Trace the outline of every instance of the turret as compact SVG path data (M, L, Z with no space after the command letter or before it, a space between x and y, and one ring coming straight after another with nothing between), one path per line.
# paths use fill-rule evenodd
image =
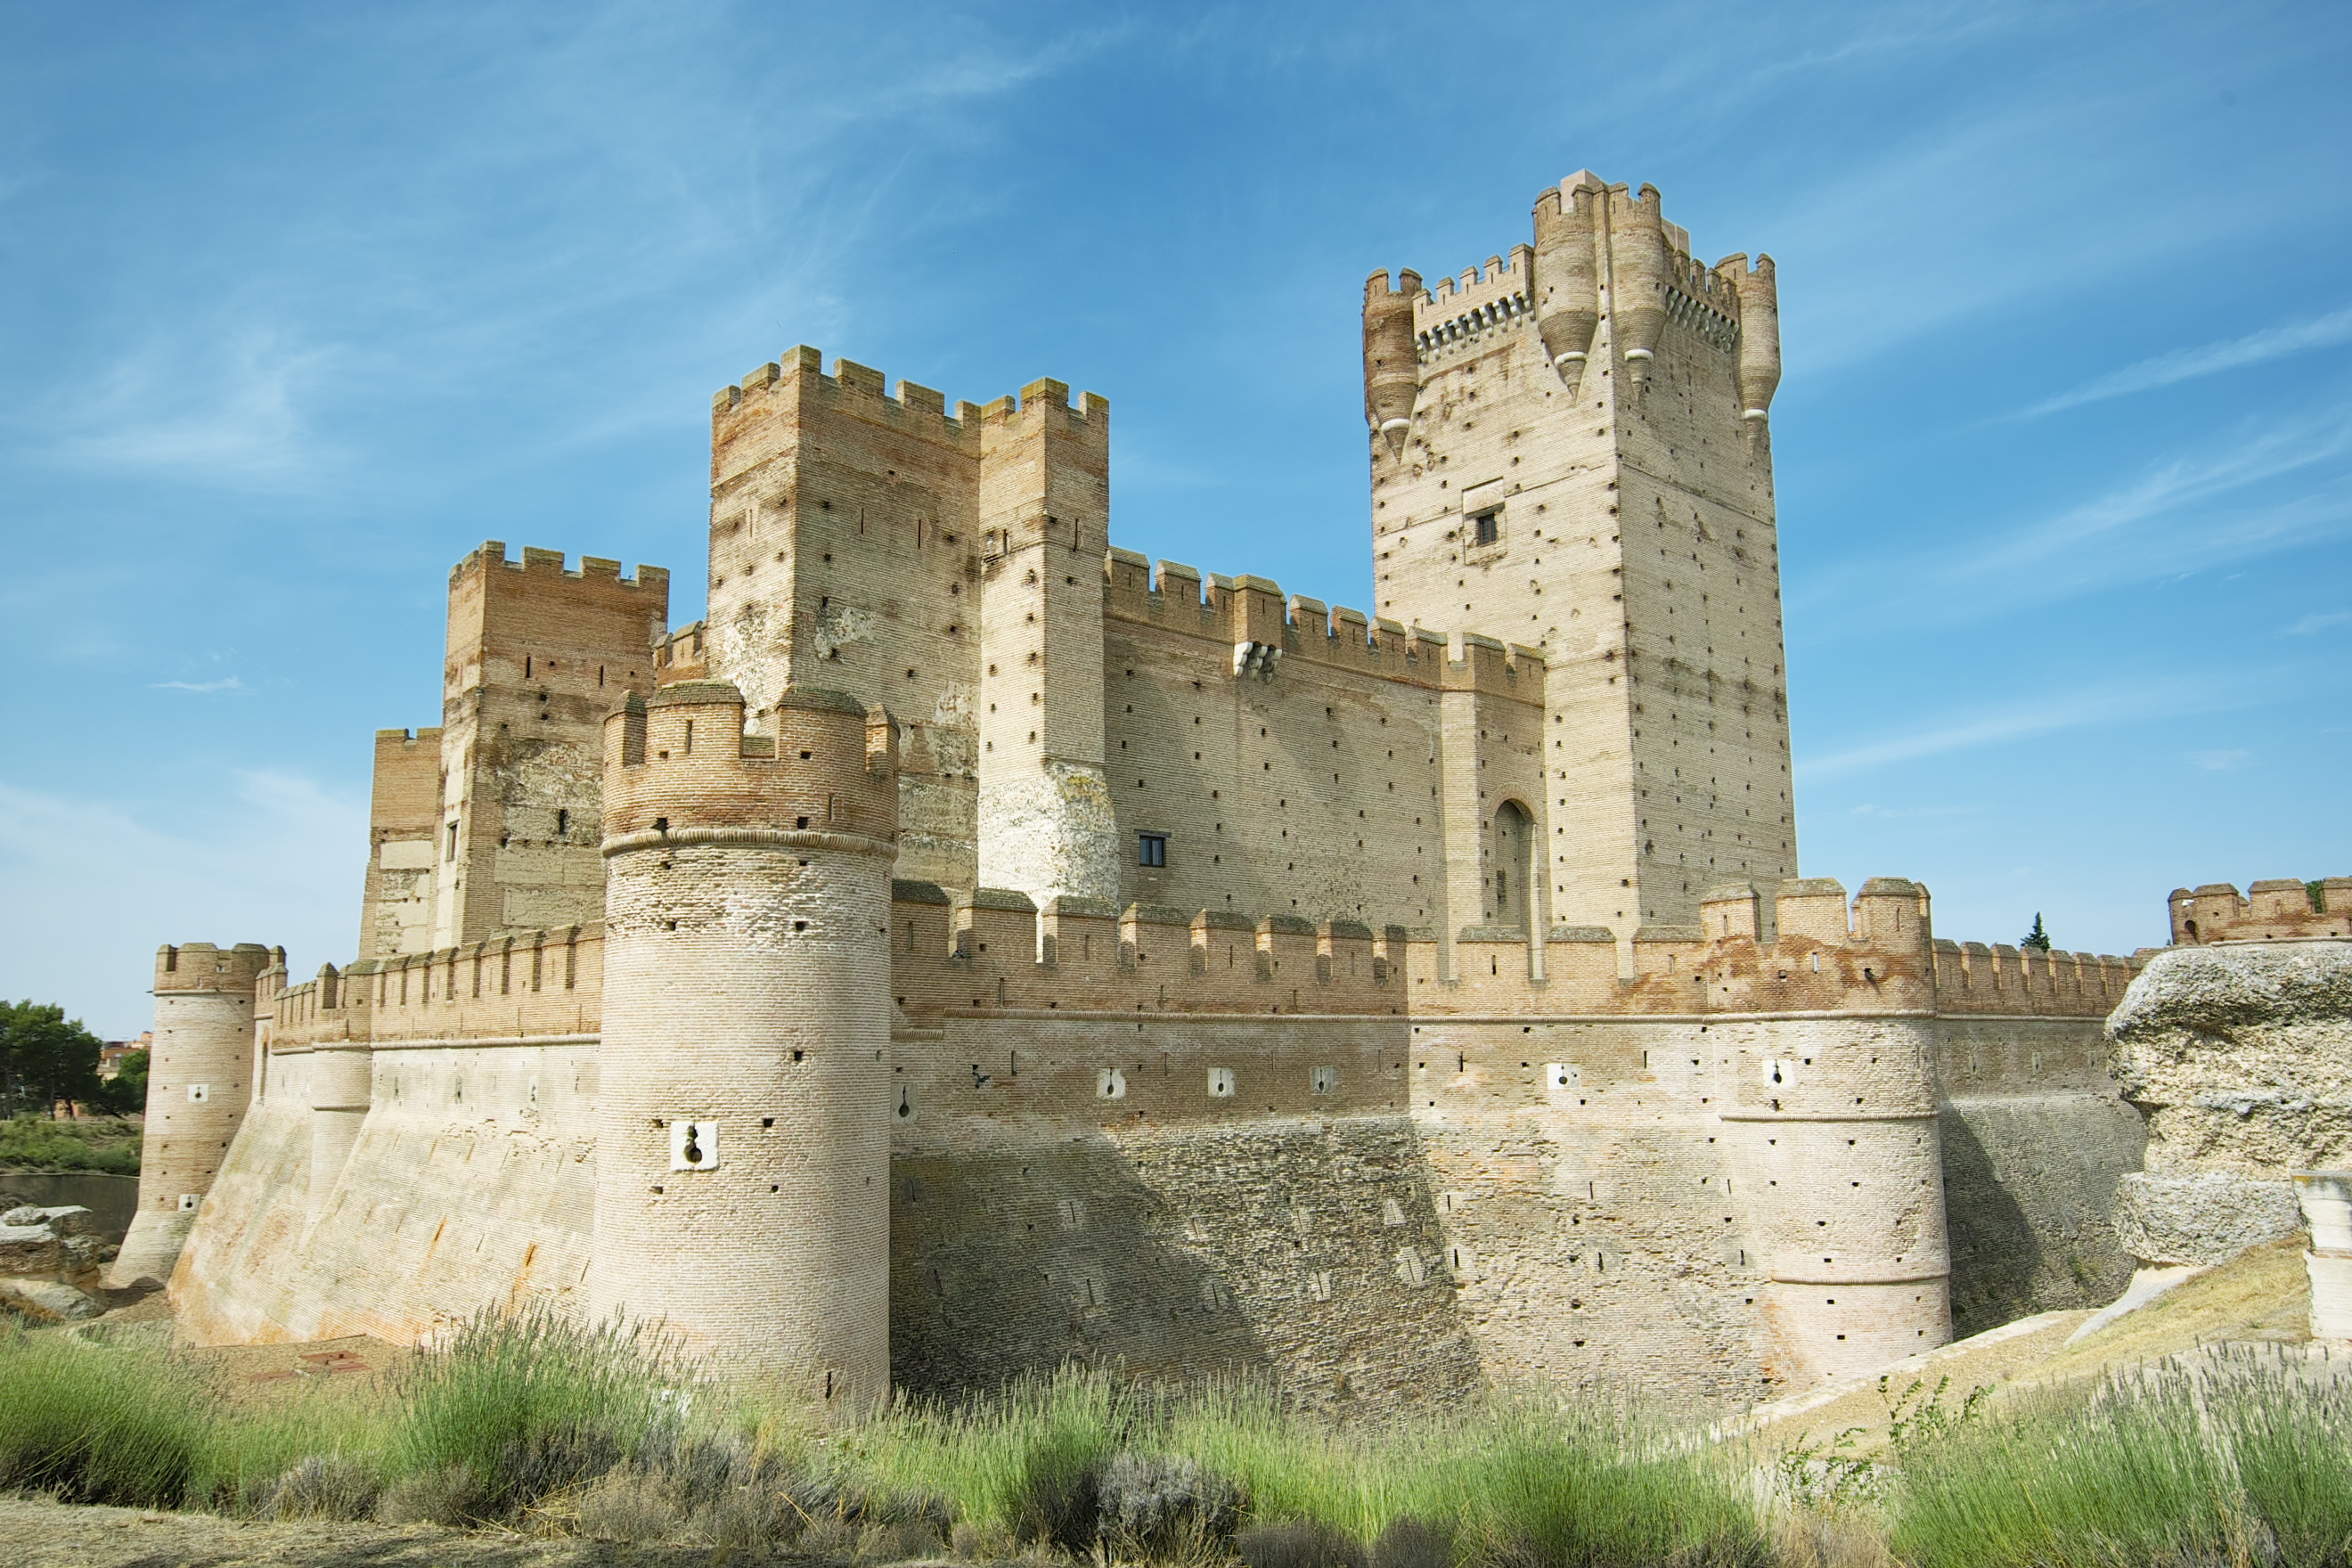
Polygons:
M892 721L842 693L788 687L772 711L773 736L745 737L743 699L731 683L698 681L627 698L604 733L605 962L596 1115L595 1241L588 1293L592 1312L656 1322L824 1421L858 1419L886 1398L888 1390L889 900L897 822L897 738Z
M1636 199L1625 200L1620 193L1613 214L1612 303L1614 336L1628 374L1637 389L1646 388L1666 317L1670 269L1662 222L1662 198L1655 186L1643 184Z
M1717 263L1717 273L1731 281L1739 303L1739 338L1737 373L1743 420L1759 428L1765 424L1781 372L1774 263L1769 255L1759 255L1751 271L1744 255L1736 255Z
M1423 292L1421 277L1410 269L1401 272L1396 289L1391 289L1389 272L1384 268L1372 274L1367 281L1363 306L1364 364L1368 424L1387 441L1392 452L1401 450L1416 402L1419 373L1414 340L1414 300Z
M208 1192L253 1097L255 987L264 970L283 960L283 951L244 942L225 950L208 942L159 948L153 985L156 1011L149 1075L138 1209L108 1278L116 1287L168 1279L203 1198Z
M1926 889L1899 879L1872 879L1855 901L1856 929L1848 927L1843 887L1829 879L1785 882L1776 901L1778 941L1761 952L1759 979L1797 980L1775 1005L1803 1009L1734 1027L1743 1045L1724 1121L1735 1129L1743 1184L1761 1199L1759 1216L1769 1277L1765 1300L1777 1349L1801 1383L1868 1370L1949 1340L1949 1255L1932 1055L1936 1043ZM1728 888L1710 894L1704 907L1712 936L1719 921L1738 942L1755 906ZM1816 966L1861 970L1832 1000L1804 987Z
M1600 319L1599 279L1593 232L1593 204L1599 194L1599 184L1588 175L1544 192L1535 205L1537 323L1545 351L1572 395L1580 382Z

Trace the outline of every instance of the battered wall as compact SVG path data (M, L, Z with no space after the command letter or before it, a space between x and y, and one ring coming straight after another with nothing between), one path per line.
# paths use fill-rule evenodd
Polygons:
M312 1086L320 1056L299 1046L272 1051L268 1082L201 1214L170 1288L180 1334L192 1343L298 1342L362 1333L404 1343L488 1304L519 1304L533 1295L572 1300L589 1262L594 1159L591 1133L597 1070L593 1039L518 1046L379 1045L373 1054L370 1108L347 1160L312 1209Z
M2118 1184L2142 1166L2147 1134L2141 1116L2122 1100L2108 1069L2100 1020L1948 1016L1938 1022L1937 1060L1946 1204L1950 1236L1954 1331L1963 1337L2033 1312L2102 1305L2115 1299L2128 1281L2134 1261L2119 1244L2114 1213Z

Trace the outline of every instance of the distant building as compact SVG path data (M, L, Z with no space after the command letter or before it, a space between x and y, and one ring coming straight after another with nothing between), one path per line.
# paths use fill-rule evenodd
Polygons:
M98 1076L103 1080L111 1080L119 1077L123 1061L132 1053L151 1050L153 1043L152 1031L147 1031L133 1039L104 1042L100 1056Z

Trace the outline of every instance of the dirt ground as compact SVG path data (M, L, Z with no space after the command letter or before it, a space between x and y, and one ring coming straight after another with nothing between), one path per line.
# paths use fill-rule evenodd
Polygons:
M1995 1405L2225 1344L2273 1344L2299 1347L2308 1342L2309 1289L2302 1254L2308 1241L2300 1236L2250 1249L2228 1263L2194 1277L2074 1344L2066 1342L2094 1314L2082 1310L2042 1313L1906 1360L1886 1372L1887 1392L1900 1397L1916 1384L1923 1398L1949 1378L1941 1404L1954 1412L1975 1388L1988 1388ZM1725 1431L1746 1427L1769 1447L1822 1445L1852 1429L1856 1434L1851 1455L1868 1458L1885 1446L1890 1415L1886 1395L1874 1374L1759 1407Z
M243 1522L205 1514L61 1505L45 1500L0 1499L0 1561L14 1568L744 1568L756 1563L807 1563L814 1560L708 1548L642 1547L584 1540L541 1540L504 1533L345 1523Z

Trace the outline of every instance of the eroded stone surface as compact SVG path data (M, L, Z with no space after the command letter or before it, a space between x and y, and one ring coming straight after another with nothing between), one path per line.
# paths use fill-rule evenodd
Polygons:
M2147 1173L2128 1180L2119 1196L2117 1223L2129 1250L2149 1262L2217 1262L2245 1246L2294 1232L2301 1226L2288 1173L2340 1166L2352 1159L2352 942L2321 940L2228 944L2168 950L2150 961L2108 1023L2113 1070L2125 1096L2147 1120Z

